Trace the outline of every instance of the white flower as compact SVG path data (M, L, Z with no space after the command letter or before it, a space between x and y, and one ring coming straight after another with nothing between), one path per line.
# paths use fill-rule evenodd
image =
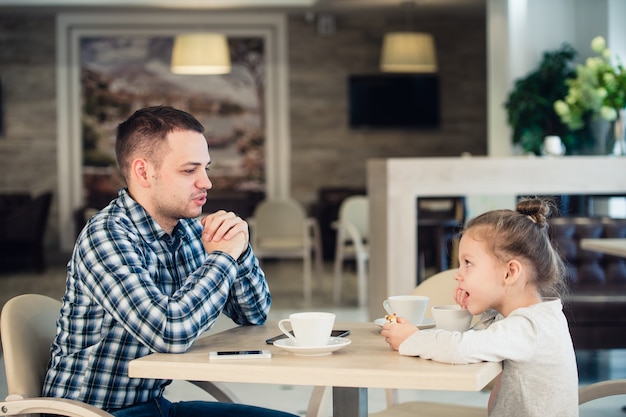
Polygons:
M585 119L592 115L598 115L603 119L610 121L616 120L619 109L626 107L626 72L621 64L613 65L611 59L611 52L608 48L603 37L599 36L592 40L590 48L600 56L586 58L585 65L577 65L576 70L576 78L565 81L569 88L563 104L567 106L567 112L558 101L554 103L554 109L568 127L573 130L582 129L585 125Z
M600 116L604 119L609 121L613 121L616 120L617 116L617 112L614 108L606 106L602 106L600 109Z
M599 53L606 49L606 44L605 39L601 36L596 36L591 42L591 48L594 52Z

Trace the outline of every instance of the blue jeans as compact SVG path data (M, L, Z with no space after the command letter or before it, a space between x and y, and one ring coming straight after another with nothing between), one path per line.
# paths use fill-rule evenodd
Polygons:
M262 417L295 417L294 415L284 412L248 405L206 401L187 401L172 403L163 397L159 397L149 401L109 412L116 417L228 417L245 417L249 416Z

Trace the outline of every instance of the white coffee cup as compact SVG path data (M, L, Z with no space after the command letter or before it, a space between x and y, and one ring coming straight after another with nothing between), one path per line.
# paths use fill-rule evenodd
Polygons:
M423 322L426 309L429 301L429 297L418 295L398 295L389 297L383 301L383 306L387 313L391 314L395 313L399 317L403 317L415 324L419 324Z
M336 316L332 313L322 312L302 312L290 314L288 319L283 319L279 321L278 326L283 333L293 340L296 345L307 347L316 347L325 346L328 344ZM293 336L285 326L288 322L293 331Z
M432 315L437 329L462 332L468 330L470 327L473 316L468 310L462 308L456 304L452 304L448 305L437 305L432 307Z

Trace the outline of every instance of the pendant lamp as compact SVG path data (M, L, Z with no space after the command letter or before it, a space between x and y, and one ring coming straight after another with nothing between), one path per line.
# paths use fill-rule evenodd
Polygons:
M383 43L380 66L381 71L386 72L423 73L430 73L437 72L437 62L435 50L434 40L431 34L418 32L393 32L385 35Z
M225 35L217 33L189 33L185 34L180 34L175 37L172 53L171 66L172 73L179 74L226 74L230 72L231 68L230 55L227 40Z

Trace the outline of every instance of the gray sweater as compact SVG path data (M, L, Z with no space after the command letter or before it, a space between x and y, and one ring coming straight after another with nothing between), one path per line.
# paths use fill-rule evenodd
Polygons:
M500 388L489 417L509 417L513 416L528 417L569 417L578 416L578 376L574 351L566 319L562 312L562 302L558 299L551 299L531 306L515 310L506 318L500 316L484 330L469 330L462 333L435 329L418 331L400 345L400 355L416 356L441 362L459 364L474 363L484 361L503 361L503 369Z

